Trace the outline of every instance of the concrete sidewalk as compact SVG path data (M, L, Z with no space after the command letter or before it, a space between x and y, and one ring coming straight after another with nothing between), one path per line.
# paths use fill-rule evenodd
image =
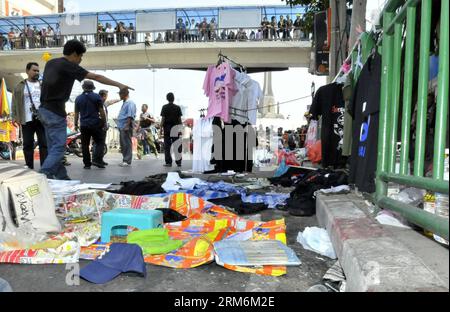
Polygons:
M316 204L319 225L327 229L341 265L347 278L347 291L370 292L402 292L425 291L429 292L442 291L449 292L449 249L413 230L381 225L370 215L369 206L363 199L354 194L344 195L319 195Z

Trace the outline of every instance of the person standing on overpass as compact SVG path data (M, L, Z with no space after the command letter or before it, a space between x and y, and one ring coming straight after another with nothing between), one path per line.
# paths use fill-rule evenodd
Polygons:
M69 100L75 80L81 81L85 79L94 80L103 84L114 86L122 90L127 90L131 88L123 84L110 79L104 76L89 72L79 65L86 50L85 46L79 41L74 39L67 42L64 46L63 53L64 57L52 59L46 63L41 92L41 105L39 109L39 113L40 119L44 126L46 133L48 149L48 155L40 171L49 178L54 178L62 180L68 180L70 179L62 162L64 155L67 136L66 129L67 125L66 120L66 116L65 103Z

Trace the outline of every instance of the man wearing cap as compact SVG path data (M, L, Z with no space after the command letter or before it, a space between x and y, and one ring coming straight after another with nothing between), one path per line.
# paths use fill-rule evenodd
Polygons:
M63 49L63 57L53 59L47 62L45 67L43 81L41 91L41 105L39 109L39 116L41 121L44 126L46 133L48 149L48 155L40 171L49 178L54 178L62 180L70 180L67 174L65 167L62 162L64 155L67 136L66 129L67 126L66 117L65 103L69 100L75 80L81 81L85 79L94 80L101 83L117 87L120 89L130 89L125 85L107 78L104 76L89 72L79 65L86 50L85 46L79 41L75 39L67 41Z
M120 98L123 102L119 115L117 119L117 125L120 132L120 144L121 150L123 157L123 162L119 166L123 167L127 167L131 165L132 159L132 139L134 126L134 122L136 115L136 104L129 99L129 93L128 89L121 89L119 93Z
M120 102L120 99L108 100L108 91L106 90L100 90L98 94L101 98L103 102L103 106L105 113L106 118L106 122L105 127L104 127L102 132L105 143L106 143L106 139L107 133L109 129L109 122L108 124L109 118L108 111L108 107L116 103ZM96 145L94 142L92 149L93 156L96 152ZM103 165L106 166L109 164L107 162L103 161Z
M85 80L82 86L84 92L76 98L75 105L75 129L78 130L80 121L81 138L84 168L85 169L90 169L92 164L93 165L99 168L105 168L103 161L105 139L103 134L103 130L106 124L106 115L103 106L102 98L98 94L94 93L95 87L93 82L89 80ZM95 152L91 162L90 146L91 138L93 139L96 146Z

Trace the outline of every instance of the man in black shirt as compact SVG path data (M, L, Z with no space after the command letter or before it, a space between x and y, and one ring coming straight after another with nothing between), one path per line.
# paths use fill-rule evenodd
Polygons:
M70 179L62 162L64 155L67 135L66 130L67 125L66 118L65 103L69 100L73 85L75 80L81 81L85 79L91 79L107 85L115 86L121 89L132 89L127 86L98 74L90 73L79 65L86 50L85 46L79 40L70 40L65 45L63 51L63 57L50 60L45 66L43 82L41 92L41 105L39 109L40 119L44 126L46 134L48 146L48 155L40 171L49 178L54 178L62 180L66 180Z
M175 153L176 161L178 167L181 167L182 155L182 143L180 137L180 133L182 130L182 124L181 119L182 113L180 107L174 103L174 93L168 93L166 97L169 103L162 107L161 116L162 117L161 124L161 128L164 132L165 165L164 166L168 167L172 166L171 148L173 143L175 143L175 149L178 144L178 153Z

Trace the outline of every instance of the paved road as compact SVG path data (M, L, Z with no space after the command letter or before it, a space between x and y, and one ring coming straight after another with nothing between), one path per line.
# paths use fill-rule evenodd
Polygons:
M308 226L317 226L317 219L313 217L306 218L292 217L284 212L276 210L265 210L260 217L264 221L286 217L288 245L294 249L302 262L300 267L289 267L287 275L280 277L268 277L230 271L213 263L193 269L183 270L147 265L148 276L144 278L123 274L106 285L95 285L82 280L79 286L67 286L66 281L66 276L68 272L65 265L14 265L0 264L0 277L8 281L15 291L51 291L74 292L132 291L171 292L175 291L236 292L296 292L305 291L311 286L319 282L326 271L335 261L303 249L296 241L297 234ZM84 182L107 183L117 183L127 180L138 180L150 175L179 169L175 167L169 168L162 167L162 159L157 160L152 156L140 161L134 161L131 168L119 168L120 158L118 154L110 153L105 160L110 163L107 169L99 169L83 170L81 158L68 157L72 165L68 167L69 175L74 179L79 179ZM190 170L190 162L186 161L183 165L182 170ZM80 267L85 266L89 262L81 260ZM257 173L257 176L267 175L267 172Z

